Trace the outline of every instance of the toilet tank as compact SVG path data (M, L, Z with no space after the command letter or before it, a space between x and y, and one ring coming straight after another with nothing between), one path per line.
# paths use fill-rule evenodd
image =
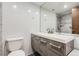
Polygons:
M9 51L13 51L18 50L22 47L23 39L24 38L20 37L18 38L10 38L6 40L7 42L7 47Z

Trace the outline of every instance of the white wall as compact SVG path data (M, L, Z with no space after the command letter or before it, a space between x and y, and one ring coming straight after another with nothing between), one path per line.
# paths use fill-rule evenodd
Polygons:
M57 20L56 13L54 11L50 11L46 9L42 8L41 9L41 32L47 32L47 28L50 28L51 30L53 27L55 32L57 28Z
M21 3L17 3L9 2L11 3L7 2L4 2L3 5L3 15L2 13L3 19L3 23L2 21L3 27L3 50L5 46L5 41L7 38L16 37L23 37L24 39L24 43L23 47L24 45L24 50L26 54L26 55L30 55L32 53L31 44L31 40L30 33L33 32L39 32L40 30L40 14L39 16L40 11L40 7L39 7L35 5L33 5L29 3L23 3L25 2ZM48 11L42 11L44 12L49 16L46 17L47 21L48 22L50 23L43 24L41 24L45 26L46 24L46 27L41 28L45 30L42 31L46 31L46 28L48 28L48 25L52 25L50 26L56 28L56 15L55 14L51 14L53 13ZM46 19L42 18L42 22L46 21L44 20ZM13 5L17 5L15 6L13 8ZM5 52L6 52L7 51L2 50ZM5 54L7 53L3 53Z
M2 3L0 1L0 57L2 54Z
M30 34L32 31L35 32L39 32L39 21L40 17L39 19L39 14L38 14L40 9L38 9L40 8L36 6L29 3L11 3L13 2L7 3L8 2L5 3L4 1L3 6L3 37L4 41L3 41L4 43L6 39L12 37L19 37L20 36L24 38L24 49L26 53L26 55L28 55L32 53L31 46ZM11 6L16 5L17 7L18 8L14 8ZM29 10L30 8L32 12L29 11L28 13L27 10Z

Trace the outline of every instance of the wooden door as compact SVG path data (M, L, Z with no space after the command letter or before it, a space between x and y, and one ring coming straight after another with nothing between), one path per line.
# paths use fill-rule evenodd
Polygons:
M79 34L79 6L77 7L72 9L72 33L75 34Z

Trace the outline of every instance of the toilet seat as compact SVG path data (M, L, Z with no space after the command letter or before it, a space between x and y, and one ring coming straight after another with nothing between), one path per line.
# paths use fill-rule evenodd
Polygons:
M23 50L15 50L17 51L12 51L12 52L7 55L9 56L25 56L25 54Z

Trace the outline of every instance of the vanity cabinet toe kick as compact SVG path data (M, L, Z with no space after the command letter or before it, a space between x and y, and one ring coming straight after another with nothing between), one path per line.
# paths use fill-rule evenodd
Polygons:
M31 35L31 41L32 39L31 43L33 50L34 51L38 52L40 55L45 56L67 56L74 48L74 40L71 41L66 44L61 42L56 41L45 38L32 34Z

